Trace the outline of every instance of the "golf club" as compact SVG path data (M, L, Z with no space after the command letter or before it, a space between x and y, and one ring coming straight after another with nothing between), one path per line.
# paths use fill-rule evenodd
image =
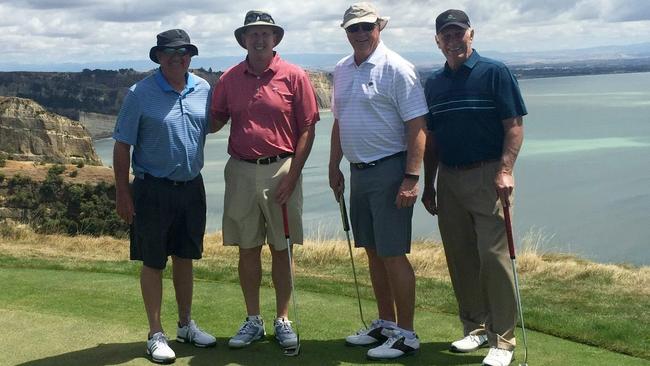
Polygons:
M519 366L528 366L527 361L527 355L528 351L527 346L527 339L525 329L523 313L521 301L518 277L516 267L515 249L510 214L510 204L507 198L506 200L502 202L504 211L504 216L509 252L511 260L514 277L517 304L521 325L524 344L524 362Z
M338 201L341 214L342 222L344 230L346 235L349 252L353 274L356 292L357 296L359 311L361 321L365 328L365 329L369 329L364 319L360 296L359 288L358 283L355 266L353 255L351 242L349 233L350 229L348 217L346 208L345 199L343 194L341 194Z
M289 231L289 226L288 219L287 208L286 204L282 204L282 209L283 221L285 237L287 242L287 249L289 264L289 269L291 289L292 292L291 295L293 306L293 316L295 319L295 329L297 338L297 342L295 347L288 347L284 349L284 355L289 356L295 356L299 355L300 351L300 344L299 325L300 323L298 315L296 298L296 294L294 284L294 275L292 261L292 246Z

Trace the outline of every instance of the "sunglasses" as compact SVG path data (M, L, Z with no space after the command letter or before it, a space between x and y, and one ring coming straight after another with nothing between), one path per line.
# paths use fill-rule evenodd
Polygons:
M376 24L377 23L367 23L363 22L365 23L360 23L354 24L346 28L347 33L355 33L361 30L365 32L369 32L373 30L375 28Z
M274 24L276 23L274 21L270 14L265 13L261 13L251 12L246 15L245 19L244 24L247 24L252 23L258 21Z
M161 50L163 54L170 56L176 55L183 56L189 53L189 49L188 49L184 47L178 48L166 47L168 48L164 48Z

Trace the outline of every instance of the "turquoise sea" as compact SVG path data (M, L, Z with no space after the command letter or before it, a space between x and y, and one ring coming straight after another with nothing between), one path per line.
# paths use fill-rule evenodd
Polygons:
M535 246L538 251L568 252L601 262L624 262L650 266L650 73L638 73L521 80L520 84L529 112L524 119L525 133L524 145L516 166L515 240L521 245ZM328 186L327 175L330 133L333 120L331 113L322 111L313 150L303 172L304 204L304 226L311 237L343 237L338 207ZM203 172L208 200L208 231L220 230L223 201L223 169L228 156L226 152L228 134L225 130L209 137L206 143L206 162ZM414 215L414 236L418 238L439 238L436 220L418 203ZM105 165L112 165L112 139L96 140L96 148Z

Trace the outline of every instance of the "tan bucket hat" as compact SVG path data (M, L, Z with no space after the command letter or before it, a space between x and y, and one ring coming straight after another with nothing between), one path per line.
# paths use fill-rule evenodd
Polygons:
M359 23L378 23L380 31L384 29L388 22L389 17L380 17L376 9L372 4L365 2L359 2L361 3L356 3L351 6L345 11L341 25L341 27L345 29L351 25Z

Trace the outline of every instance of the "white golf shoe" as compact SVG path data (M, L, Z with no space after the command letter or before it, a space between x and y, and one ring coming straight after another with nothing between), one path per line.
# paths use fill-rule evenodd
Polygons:
M163 332L157 332L150 337L147 341L147 348L146 353L150 356L152 361L158 363L166 364L174 362L176 358L173 350L169 346L167 342L167 338Z
M487 355L484 359L482 364L485 366L508 366L512 361L514 352L509 350L493 347L491 347Z
M410 339L405 337L400 330L388 330L391 334L389 338L380 346L368 350L367 354L367 358L373 360L383 360L394 359L405 356L411 355L416 353L420 347L419 337L416 336Z
M388 339L389 333L387 333L390 329L384 326L384 321L380 319L375 319L370 325L367 329L365 328L360 329L356 334L352 335L346 337L346 345L351 346L368 346L373 345L380 344L384 342Z
M488 338L486 334L480 335L474 335L470 334L463 338L452 343L451 344L450 349L452 352L465 353L472 352L478 350L479 348L487 346L488 342Z
M196 324L194 320L190 320L188 324L182 327L178 327L177 332L177 336L176 341L183 343L189 343L202 348L215 346L217 342L215 337L200 329Z

